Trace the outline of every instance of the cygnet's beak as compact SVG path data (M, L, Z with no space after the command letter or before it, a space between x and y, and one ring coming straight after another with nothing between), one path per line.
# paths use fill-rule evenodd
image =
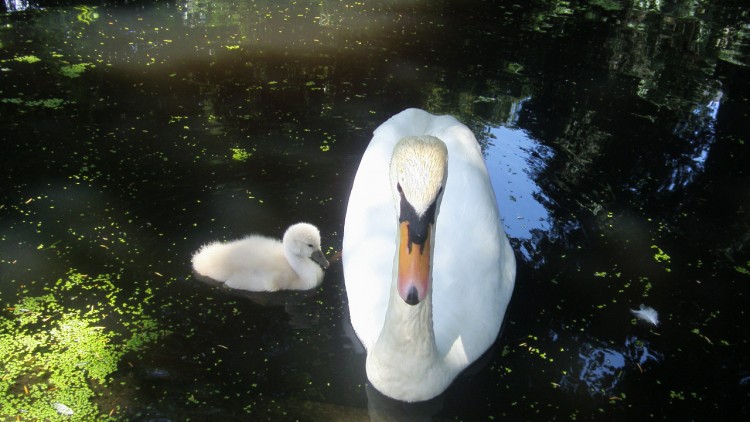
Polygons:
M315 250L310 257L313 261L317 263L321 268L325 270L329 267L329 263L327 259L325 257L321 250Z

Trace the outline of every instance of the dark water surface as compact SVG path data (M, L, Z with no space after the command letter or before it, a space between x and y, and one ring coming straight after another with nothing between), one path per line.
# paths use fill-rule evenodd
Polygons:
M197 1L175 2L5 2L7 13L0 15L0 296L5 320L18 317L14 305L26 296L40 295L72 269L84 274L116 274L124 292L154 291L144 310L169 334L121 360L107 383L93 385L102 416L131 420L361 420L398 415L411 420L562 420L599 419L746 420L750 412L750 355L748 313L750 279L750 7L742 1L498 1ZM350 338L341 263L334 260L319 290L304 293L233 295L192 277L189 255L207 241L236 238L253 231L279 237L287 225L303 219L319 226L328 258L340 252L346 200L359 159L377 125L407 106L456 116L473 129L482 143L507 230L518 257L518 278L503 332L491 351L434 401L411 407L385 400L367 387L363 352ZM629 310L642 304L656 308L661 324L656 327L635 319ZM22 397L34 379L19 380L0 394ZM50 387L39 393L48 401L58 389Z

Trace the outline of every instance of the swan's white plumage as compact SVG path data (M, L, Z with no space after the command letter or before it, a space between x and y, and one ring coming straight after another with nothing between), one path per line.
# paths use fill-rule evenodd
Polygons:
M410 381L390 379L390 386L377 387L386 395L406 401L426 400L442 392L457 374L490 347L498 334L514 285L516 265L514 255L503 229L494 194L478 143L470 130L451 116L435 116L419 109L408 109L394 116L377 128L371 141L363 156L352 187L345 222L342 257L351 322L358 337L370 354L381 334L388 307L394 272L398 220L389 175L389 166L394 147L400 139L410 136L435 136L446 144L448 152L447 180L437 215L432 266L432 321L438 362L425 371L423 380ZM378 370L368 363L368 378L391 376L369 372Z
M323 270L328 264L321 251L319 230L314 226L306 223L299 223L289 227L284 235L283 241L258 235L251 235L241 239L226 243L218 242L209 243L201 248L192 257L193 268L198 274L224 283L229 288L253 291L276 291L285 289L298 290L310 289L319 285L323 277Z

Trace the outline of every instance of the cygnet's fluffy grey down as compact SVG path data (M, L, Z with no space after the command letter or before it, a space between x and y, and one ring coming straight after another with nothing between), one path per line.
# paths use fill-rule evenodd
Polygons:
M321 250L319 230L309 223L298 223L289 227L283 237L283 241L259 235L252 235L227 243L213 242L203 246L192 257L193 268L198 274L224 283L228 288L254 291L305 290L319 286L323 277L323 271L329 264Z

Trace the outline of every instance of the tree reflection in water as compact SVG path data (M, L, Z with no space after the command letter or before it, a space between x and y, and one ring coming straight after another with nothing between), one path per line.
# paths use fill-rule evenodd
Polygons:
M607 345L606 343L592 339L583 342L578 351L578 358L560 380L559 385L565 390L575 393L586 393L593 397L609 397L618 396L618 385L635 366L641 372L647 371L650 365L661 362L663 358L662 354L654 350L649 342L634 336L629 336L625 340L623 345L619 347Z

